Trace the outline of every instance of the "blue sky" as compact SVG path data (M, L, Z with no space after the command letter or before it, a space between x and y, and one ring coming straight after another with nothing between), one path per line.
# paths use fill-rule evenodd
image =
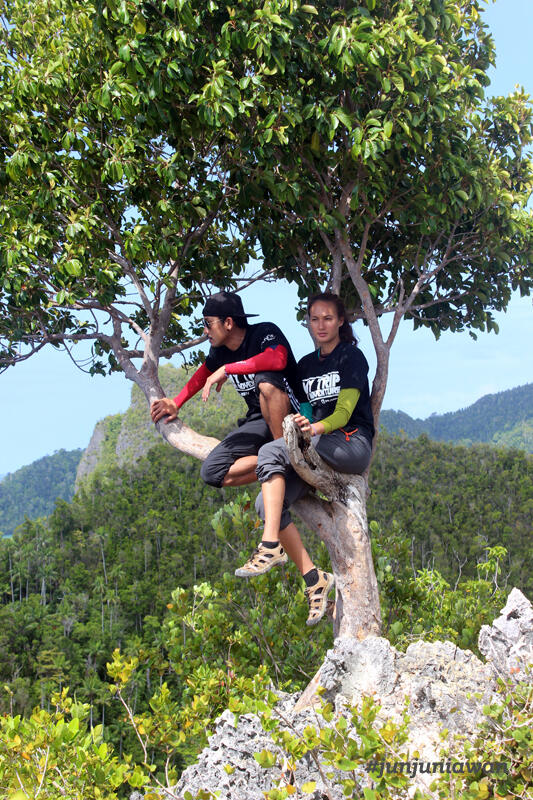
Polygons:
M404 410L413 416L425 417L434 412L452 411L467 406L483 395L504 390L533 381L533 359L531 355L533 336L532 300L515 297L511 302L506 313L498 314L499 334L484 334L474 341L466 334L444 334L437 343L428 331L413 331L410 322L402 325L392 350L390 377L384 407ZM1 435L0 476L61 448L70 449L87 446L96 422L106 415L125 410L129 404L131 385L123 375L92 378L76 369L65 354L50 349L0 375L0 429ZM533 95L533 25L532 0L497 0L487 6L486 18L495 38L498 57L488 94L508 94L519 84ZM291 340L296 356L300 357L312 348L307 332L295 322L292 310L295 304L294 292L289 288L255 285L244 294L245 308L279 324ZM374 360L368 333L361 324L355 327L373 374Z

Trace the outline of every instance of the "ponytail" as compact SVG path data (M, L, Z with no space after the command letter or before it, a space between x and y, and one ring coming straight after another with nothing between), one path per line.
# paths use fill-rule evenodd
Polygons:
M337 316L345 320L339 329L339 336L341 341L350 342L357 346L357 339L348 320L346 310L343 302L338 295L331 292L313 294L309 300L307 306L308 316L311 312L312 306L319 301L333 304L336 310Z

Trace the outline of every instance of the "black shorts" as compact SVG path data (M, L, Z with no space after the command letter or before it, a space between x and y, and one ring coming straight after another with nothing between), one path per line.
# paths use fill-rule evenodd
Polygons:
M257 455L261 447L268 442L272 441L272 435L268 425L262 416L255 415L244 419L237 429L229 433L208 455L201 468L201 476L205 483L216 487L220 487L226 474L235 461L240 458L252 455Z
M252 455L257 455L261 447L273 439L271 432L259 409L248 412L247 416L238 422L238 428L227 435L208 455L201 468L201 476L205 483L220 488L226 474L235 461L240 458ZM298 411L298 402L287 381L281 372L274 371L256 372L254 379L257 394L259 390L259 383L269 383L287 394L294 410Z

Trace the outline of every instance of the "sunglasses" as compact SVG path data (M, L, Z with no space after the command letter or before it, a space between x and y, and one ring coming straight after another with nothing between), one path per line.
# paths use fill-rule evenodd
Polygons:
M203 323L204 323L204 327L208 330L213 326L216 319L211 321L204 318Z

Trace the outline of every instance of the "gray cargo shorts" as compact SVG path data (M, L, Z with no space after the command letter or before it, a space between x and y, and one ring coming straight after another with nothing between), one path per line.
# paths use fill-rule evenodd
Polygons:
M334 469L340 472L350 474L362 474L370 462L371 445L367 437L358 431L348 437L341 429L331 433L312 437L312 442L320 456ZM258 453L257 476L259 481L263 483L275 474L282 474L285 478L285 494L280 526L281 531L292 521L289 509L291 505L306 494L310 487L299 476L294 470L290 462L284 438L280 438L263 445ZM260 492L254 505L260 518L264 520L265 514L262 492Z

